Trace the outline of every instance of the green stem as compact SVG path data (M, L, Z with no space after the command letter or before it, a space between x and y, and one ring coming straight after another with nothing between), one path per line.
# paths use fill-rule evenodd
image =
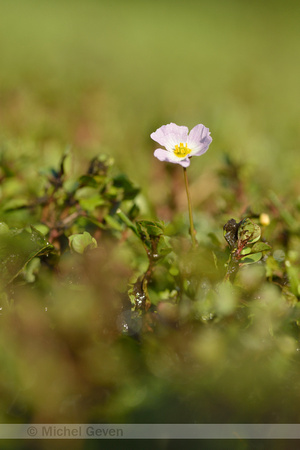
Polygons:
M197 246L197 242L195 236L195 230L193 221L192 208L190 195L188 182L187 175L187 171L185 167L183 167L184 177L186 191L187 195L188 205L189 216L190 226L190 233L191 235L193 248L195 248Z
M118 208L116 212L116 213L121 220L140 238L140 236L133 222L124 214L120 208Z

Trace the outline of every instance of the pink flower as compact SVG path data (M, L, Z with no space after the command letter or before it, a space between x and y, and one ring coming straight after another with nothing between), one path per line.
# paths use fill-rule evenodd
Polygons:
M179 164L184 167L188 167L190 164L190 158L193 156L200 156L206 152L212 140L210 133L208 128L201 124L196 125L190 132L186 126L179 126L173 123L170 123L159 128L151 134L151 138L158 143L166 148L166 150L159 148L155 150L154 155L156 157L161 161L166 161Z

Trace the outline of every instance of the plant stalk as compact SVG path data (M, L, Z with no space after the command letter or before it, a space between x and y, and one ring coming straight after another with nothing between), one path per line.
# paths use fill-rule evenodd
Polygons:
M190 232L192 240L192 244L193 248L196 248L197 244L196 238L195 235L195 231L193 219L192 210L191 199L190 194L188 181L187 174L187 169L184 167L183 166L184 178L186 191L187 195L188 207L189 216L190 226Z

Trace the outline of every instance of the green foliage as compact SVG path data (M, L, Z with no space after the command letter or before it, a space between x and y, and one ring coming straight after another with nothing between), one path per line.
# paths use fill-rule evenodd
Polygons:
M27 264L37 256L41 256L49 253L53 248L41 233L39 233L33 226L29 231L25 229L9 229L5 224L1 223L0 236L0 262L1 284L4 286L12 282L17 277Z
M31 190L26 189L29 181L20 177L13 161L6 157L6 165L12 169L2 180L3 193L0 216L0 243L2 327L0 331L3 366L8 368L1 378L6 387L5 407L2 420L30 421L42 416L45 422L61 420L92 421L104 417L108 420L148 420L155 410L155 421L183 420L181 411L186 410L190 420L205 421L210 413L210 421L225 421L224 412L211 405L204 410L202 404L210 404L210 391L226 405L231 404L230 421L262 420L272 415L283 394L291 400L299 388L295 376L299 363L297 357L300 320L299 300L300 246L298 228L287 221L282 205L271 203L273 196L254 214L250 209L238 223L234 218L226 221L222 240L222 218L213 220L208 213L195 214L198 247L192 247L184 214L175 211L170 223L142 217L139 211L141 191L124 175L120 175L111 159L102 155L92 159L85 169L73 171L70 153L63 155L57 166L41 170ZM256 362L255 402L248 398L248 387L253 381L251 377L253 358ZM295 408L283 408L279 417L289 421L298 414ZM295 386L287 392L281 385L282 377L290 377ZM172 413L169 404L178 401L178 394L182 397ZM17 390L23 393L14 401ZM11 176L19 181L11 184ZM55 379L55 389L50 382Z
M130 286L128 293L130 299L133 306L133 310L148 310L151 305L151 300L148 293L148 284L152 278L154 268L158 261L159 261L171 252L173 248L169 246L164 235L164 224L161 222L156 222L145 220L136 222L136 233L143 244L146 251L149 263L145 273L139 276L137 280Z
M85 252L94 248L97 248L97 242L88 232L84 232L81 234L76 234L69 236L69 241L70 249L75 252L81 254Z
M87 422L194 423L299 423L299 372L300 282L299 119L299 2L256 2L167 2L162 0L157 9L152 2L123 1L109 2L87 0L83 10L83 2L56 1L48 2L24 1L16 2L1 2L0 31L1 64L0 83L0 393L0 417L2 422L79 423ZM192 249L183 186L179 168L154 160L149 133L170 120L191 127L201 121L209 126L214 139L210 151L189 166L194 219L199 247ZM240 441L238 448L248 448L248 442Z
M258 242L261 237L261 230L258 224L254 223L248 217L237 224L233 218L224 225L224 236L229 245L231 252L227 270L226 279L232 280L235 278L238 268L243 265L255 263L261 260L263 253L271 250L271 246L264 242Z
M250 219L245 219L239 224L238 231L238 247L242 246L244 247L246 241L247 244L251 244L259 240L261 235L261 231L259 226L251 221Z

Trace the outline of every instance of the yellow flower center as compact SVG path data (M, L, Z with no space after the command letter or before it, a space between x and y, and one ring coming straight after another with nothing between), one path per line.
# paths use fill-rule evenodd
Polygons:
M187 146L187 144L180 143L178 147L178 145L175 145L174 154L178 157L184 157L191 153L191 148L190 150Z

